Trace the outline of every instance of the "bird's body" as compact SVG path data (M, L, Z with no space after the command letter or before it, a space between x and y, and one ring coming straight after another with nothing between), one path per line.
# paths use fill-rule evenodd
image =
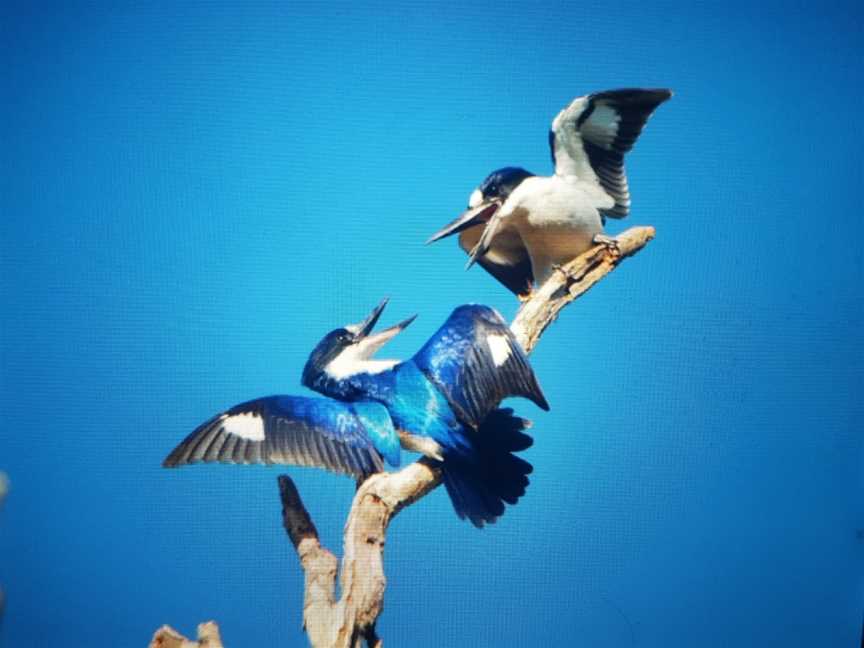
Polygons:
M458 514L479 526L494 520L504 512L504 501L513 505L524 492L532 466L512 453L527 448L532 440L522 432L529 423L497 405L507 396L524 396L545 409L549 409L525 356L500 316L488 307L473 305L458 307L445 323L411 359L403 362L371 359L374 352L406 326L410 320L370 336L384 302L360 325L338 329L327 335L311 354L303 373L303 384L327 397L274 396L240 404L199 427L169 455L164 464L170 467L202 460L236 463L282 463L317 466L362 478L383 469L383 460L398 466L400 445L441 461L444 481Z
M345 402L370 401L385 407L395 429L409 435L429 438L436 446L428 454L434 458L443 458L442 449L454 450L465 445L463 429L443 396L422 373L413 361L396 363L393 367L377 374L359 373L338 379L331 378L325 374L306 386L328 397Z
M486 256L504 261L521 245L530 259L533 282L538 285L546 280L556 265L561 265L591 246L595 236L603 232L603 220L599 210L605 206L611 206L611 200L593 184L584 182L573 176L553 176L548 177L534 176L526 179L513 191L497 216L501 225L495 236L494 245L486 252Z
M459 245L471 256L469 265L477 262L514 293L525 297L535 285L542 284L556 268L588 249L602 232L606 217L622 218L629 212L630 198L623 162L624 154L631 149L647 120L656 107L672 95L668 90L627 89L602 92L577 98L554 118L549 139L555 172L552 176L538 176L518 167L507 167L491 173L470 196L469 209L430 238L430 242L459 232Z

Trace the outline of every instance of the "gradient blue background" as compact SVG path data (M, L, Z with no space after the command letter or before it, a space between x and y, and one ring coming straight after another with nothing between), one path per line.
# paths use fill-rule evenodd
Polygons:
M451 241L426 248L424 238L458 213L486 172L511 163L549 172L546 132L553 115L577 94L622 86L671 86L677 95L657 112L628 161L634 210L625 225L654 224L658 239L560 317L531 358L553 408L549 415L522 401L517 410L535 420L534 474L527 498L483 533L456 519L442 490L398 516L391 528L385 557L389 586L379 632L390 646L859 646L864 601L864 487L861 210L864 11L859 3L730 3L459 4L161 4L33 6L6 2L0 10L0 467L9 473L13 489L0 515L0 581L8 596L0 643L13 648L103 644L142 646L163 622L193 634L195 623L215 617L229 646L301 646L302 573L281 529L275 468L200 466L169 472L159 462L193 427L225 406L268 393L303 393L298 378L309 349L330 328L362 318L384 294L392 297L385 324L418 312L421 318L388 349L396 357L408 357L458 304L477 300L513 316L516 300L479 269L463 272L464 256ZM306 469L291 470L328 546L341 551L341 526L354 489L347 479Z

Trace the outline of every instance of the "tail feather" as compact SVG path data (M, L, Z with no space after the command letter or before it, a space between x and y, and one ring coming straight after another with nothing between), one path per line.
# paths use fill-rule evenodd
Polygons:
M456 512L463 519L468 518L476 527L481 528L487 523L494 523L504 512L506 504L515 505L524 494L529 483L528 475L534 470L531 464L512 453L527 449L533 442L532 438L523 432L531 424L527 420L514 416L512 409L496 409L488 415L473 438L474 443L473 452L468 455L446 455L443 467L443 480Z

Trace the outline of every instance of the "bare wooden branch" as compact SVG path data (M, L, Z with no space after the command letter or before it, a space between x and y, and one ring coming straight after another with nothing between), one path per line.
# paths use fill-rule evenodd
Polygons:
M383 551L389 522L399 511L415 502L441 484L441 473L436 462L423 458L394 473L376 473L358 486L345 526L343 556L340 570L337 558L320 544L318 533L292 480L285 474L278 478L283 510L283 525L296 550L305 574L304 626L313 648L362 648L364 641L369 648L381 648L382 644L375 631L375 623L382 610L386 580L383 569ZM529 354L533 350L543 332L557 317L563 308L588 290L626 258L641 250L654 236L654 227L634 227L616 237L617 251L604 244L595 246L569 263L536 290L520 308L511 326L518 341ZM171 633L185 643L156 643L158 633L150 647L191 648L195 646L221 646L221 643L203 644L199 631L199 642L189 642L166 626L158 632ZM335 598L337 570L340 574L341 595L338 602Z
M283 508L283 520L286 530L296 549L306 576L306 588L304 606L304 625L312 645L336 648L352 648L361 646L364 640L369 647L379 645L380 641L375 633L375 622L383 607L383 597L386 584L382 561L387 527L391 519L401 510L426 494L440 484L441 474L434 461L422 459L394 473L379 473L371 476L359 486L354 498L345 528L344 549L341 572L341 598L336 602L334 598L337 561L333 554L320 546L318 535L290 477L283 475L278 478Z
M597 245L564 266L531 295L529 299L522 304L511 326L515 336L527 353L531 352L539 340L543 332L557 317L562 308L586 292L612 270L625 258L633 255L643 248L655 236L655 229L649 226L630 228L615 238L618 246L616 251L604 244Z
M170 627L166 625L157 630L149 644L149 648L223 648L218 626L215 622L209 621L199 625L197 629L198 637L197 641L189 640Z
M283 525L297 552L305 575L304 626L313 646L324 645L337 645L336 638L342 625L341 616L335 608L335 581L338 565L337 557L320 545L318 533L292 480L286 475L281 475L278 480L283 509Z

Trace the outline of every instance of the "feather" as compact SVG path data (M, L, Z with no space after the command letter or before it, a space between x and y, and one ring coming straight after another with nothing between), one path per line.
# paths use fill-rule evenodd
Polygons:
M457 308L443 325L412 359L421 370L446 398L463 423L477 429L489 413L505 398L511 396L524 396L547 411L549 407L526 356L501 316L488 306L466 305Z
M388 459L398 459L392 448L398 448L398 437L386 409L378 403L362 402L353 404L327 399L289 396L272 396L240 404L212 418L197 428L167 456L162 465L169 467L198 462L255 463L275 463L314 466L360 478L383 469L382 453L375 444L380 445Z

